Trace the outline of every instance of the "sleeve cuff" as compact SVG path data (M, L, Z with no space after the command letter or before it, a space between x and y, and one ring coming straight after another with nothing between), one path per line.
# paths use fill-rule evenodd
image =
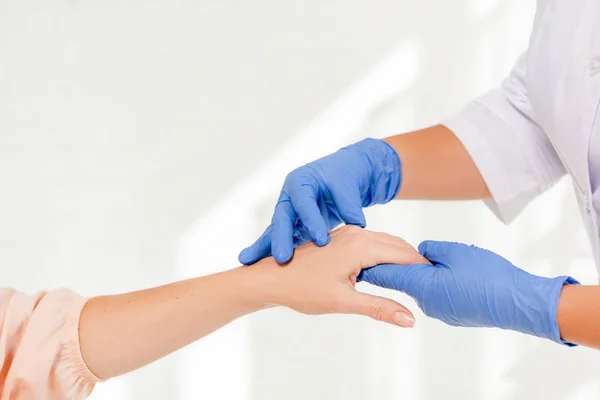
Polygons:
M484 202L503 223L510 223L524 208L531 200L550 187L565 173L564 168L544 134L537 126L516 111L503 97L502 91L498 90L489 93L481 99L467 105L463 111L445 120L443 124L455 134L465 147L480 172L493 197ZM493 111L483 103L491 104L495 107ZM505 118L498 116L505 114Z
M70 370L80 379L84 385L92 386L105 380L95 375L88 367L82 355L79 337L79 325L81 313L88 300L87 298L77 296L73 301L68 304L69 309L65 311L65 339L62 344L63 350L61 356L65 362L65 368Z

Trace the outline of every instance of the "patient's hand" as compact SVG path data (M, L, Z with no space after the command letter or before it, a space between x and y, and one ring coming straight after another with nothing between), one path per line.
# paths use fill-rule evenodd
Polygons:
M358 314L404 327L413 327L415 317L405 307L390 299L364 294L355 290L356 279L362 269L385 263L406 265L427 262L413 247L401 239L387 234L368 231L354 226L345 226L331 233L331 244L325 247L318 247L311 243L306 244L295 250L292 260L284 265L280 265L272 258L265 259L252 268L259 268L264 272L268 283L265 293L271 304L286 306L304 314L320 314L335 313Z

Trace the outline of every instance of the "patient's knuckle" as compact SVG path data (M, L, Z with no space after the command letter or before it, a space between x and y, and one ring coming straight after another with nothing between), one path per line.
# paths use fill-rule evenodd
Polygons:
M365 230L357 226L351 225L346 225L346 234L350 239L352 242L357 244L359 243L363 243L367 240L367 236Z
M371 306L370 314L373 319L381 321L384 319L386 314L388 310L386 305L384 301L380 299L373 301L372 305Z
M360 235L362 230L360 227L353 225L345 225L339 229L342 229L345 235L352 236Z
M358 239L359 234L355 230L353 226L348 225L344 225L333 232L337 240L338 241L346 246L354 244Z

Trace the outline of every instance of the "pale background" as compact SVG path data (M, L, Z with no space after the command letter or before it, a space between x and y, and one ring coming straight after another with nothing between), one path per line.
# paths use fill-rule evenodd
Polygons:
M467 100L498 84L526 45L535 7L534 0L314 1L135 1L12 0L0 2L0 282L27 292L65 286L89 296L138 289L234 267L239 250L254 239L266 225L286 171L365 136L381 137L433 124L458 110ZM99 386L91 399L239 399L243 400L320 399L596 399L600 397L600 358L594 350L562 348L551 343L503 331L452 329L423 316L410 298L387 292L414 310L418 319L415 330L404 330L354 316L305 317L280 308L244 318L202 341L137 372ZM528 208L510 228L502 225L479 203L400 202L368 210L369 228L401 235L415 245L424 238L472 242L496 250L527 270L548 275L572 273L584 282L595 282L596 274L567 179ZM383 292L363 285L364 291Z

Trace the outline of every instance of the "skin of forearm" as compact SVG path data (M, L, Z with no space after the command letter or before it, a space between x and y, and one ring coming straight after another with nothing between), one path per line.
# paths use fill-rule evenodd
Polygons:
M240 317L270 306L265 288L272 284L263 268L238 268L225 272L125 294L92 298L86 304L81 314L79 330L82 355L90 370L100 378L107 379L132 371L169 354L195 341Z
M562 289L557 312L557 319L562 340L578 344L584 346L600 349L600 306L600 286L565 285Z
M385 234L364 230L355 226L345 226L331 233L331 243L321 249L311 243L296 248L293 259L282 267L270 256L249 267L242 267L214 275L183 281L155 288L125 294L92 298L84 306L80 316L79 327L80 349L87 366L98 377L106 379L134 370L165 356L195 341L244 315L273 306L284 306L304 314L358 314L389 323L395 326L412 327L415 319L407 308L390 299L361 293L355 290L356 279L362 269L383 263L409 264L422 261L418 251L401 239Z
M397 151L402 164L402 182L397 199L444 200L462 200L485 199L491 197L489 190L479 171L465 148L453 132L444 126L439 125L424 129L383 139Z

